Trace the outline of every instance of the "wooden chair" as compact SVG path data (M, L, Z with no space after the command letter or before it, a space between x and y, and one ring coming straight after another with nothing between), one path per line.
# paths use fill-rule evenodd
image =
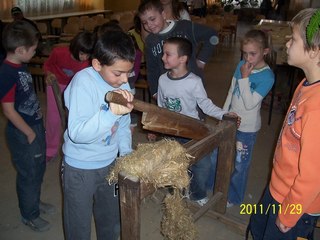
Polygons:
M85 20L83 24L83 28L84 30L92 32L95 28L97 26L97 22L92 18L89 18Z
M104 16L99 14L92 17L92 19L93 19L97 22L105 18L104 17Z
M48 32L48 27L46 23L42 22L36 22L36 24L41 34L42 40L43 42L52 41L59 41L57 40L61 37L57 35L52 35L49 33Z
M143 101L146 101L146 94L148 94L148 102L151 102L151 96L148 83L147 81L146 70L144 66L142 66L140 70L139 76L136 82L135 83L135 89L141 89L142 91L143 97Z
M126 12L121 15L120 14L119 24L122 29L126 32L131 28L134 26L134 21L133 23L134 16L132 12Z
M60 38L60 42L70 42L76 34L78 34L80 30L79 24L77 23L68 23L63 27L63 31Z
M56 18L52 20L51 23L52 34L59 35L62 33L62 19L60 18Z
M83 30L84 28L84 23L88 18L89 20L89 16L85 15L84 16L80 16L79 19L79 26L80 30Z
M223 17L218 15L208 15L206 18L206 25L215 29L218 34L219 40L219 44L216 48L217 54L219 50L219 46L226 43L229 44L230 42L230 36L231 32L229 31L225 31L225 29L223 29Z
M63 132L66 128L67 115L66 110L63 103L63 98L62 93L58 84L57 80L53 80L52 83L52 88L53 92L57 105L60 116L61 121L61 125Z
M79 23L80 19L81 18L77 17L73 16L75 17L68 17L67 22L68 23Z
M32 75L34 88L36 93L41 90L43 91L41 92L45 92L46 85L45 80L45 74L43 68L41 67L28 66L28 70L30 73Z
M225 35L230 37L230 44L232 40L232 37L234 42L236 41L237 32L237 29L238 15L229 14L225 14L223 18L222 30L220 31L224 32Z

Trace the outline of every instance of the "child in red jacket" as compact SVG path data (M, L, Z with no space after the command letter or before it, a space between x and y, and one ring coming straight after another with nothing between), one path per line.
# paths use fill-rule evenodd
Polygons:
M94 44L94 35L89 32L81 32L71 41L70 46L60 46L53 49L48 59L44 64L44 69L48 79L46 92L47 94L47 102L46 125L46 141L47 145L46 152L46 160L48 162L57 157L61 143L61 124L60 117L52 88L50 84L50 79L56 79L58 82L62 93L74 75L79 71L90 65L89 59L91 55Z

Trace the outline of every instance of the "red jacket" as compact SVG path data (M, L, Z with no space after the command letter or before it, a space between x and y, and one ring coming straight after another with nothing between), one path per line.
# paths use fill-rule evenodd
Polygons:
M62 47L57 47L53 49L48 59L44 64L44 70L46 73L50 72L54 74L56 76L58 83L64 85L68 85L74 75L79 71L89 66L89 61L81 62L74 59L71 54L68 46L60 46Z

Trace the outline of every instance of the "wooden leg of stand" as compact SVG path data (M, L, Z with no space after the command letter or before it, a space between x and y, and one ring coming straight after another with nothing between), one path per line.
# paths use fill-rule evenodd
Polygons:
M121 224L121 240L140 240L140 222L141 218L140 209L140 183L139 179L135 178L130 178L130 180L124 177L125 175L120 172L119 175L119 184L120 202Z

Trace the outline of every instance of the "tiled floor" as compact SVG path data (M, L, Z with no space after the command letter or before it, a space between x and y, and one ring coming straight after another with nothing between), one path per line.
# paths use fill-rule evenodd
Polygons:
M56 214L49 216L42 216L49 221L52 225L51 229L47 232L41 233L35 233L21 223L20 218L15 190L15 172L10 160L10 155L6 146L4 136L5 119L1 113L0 118L0 165L0 190L1 194L0 201L0 239L7 240L18 240L22 239L43 240L58 240L63 239L62 218L61 212L62 198L59 177L59 170L60 162L58 161L48 164L42 191L42 199L47 202L53 203L59 210ZM264 109L261 112L263 121L254 151L246 195L244 202L246 204L252 204L257 203L263 190L267 183L272 163L272 158L274 146L283 120L283 115L275 110L270 125L267 124L268 111ZM231 46L221 45L206 67L206 88L209 96L218 106L222 106L227 93L234 69L240 58L239 44L237 43ZM164 239L160 234L161 205L158 197L162 195L158 193L146 199L142 205L141 239L150 240ZM207 216L203 216L197 223L199 234L199 239L204 240L220 239L231 240L239 240L245 238L236 232L233 228ZM243 222L247 222L249 218L248 212L240 213L241 208L236 206L228 209L226 215ZM146 135L141 129L137 128L134 135L134 144L146 141ZM249 26L240 23L238 29L238 37L242 36ZM45 103L45 94L39 93L42 103ZM93 230L92 239L95 239L95 234Z

